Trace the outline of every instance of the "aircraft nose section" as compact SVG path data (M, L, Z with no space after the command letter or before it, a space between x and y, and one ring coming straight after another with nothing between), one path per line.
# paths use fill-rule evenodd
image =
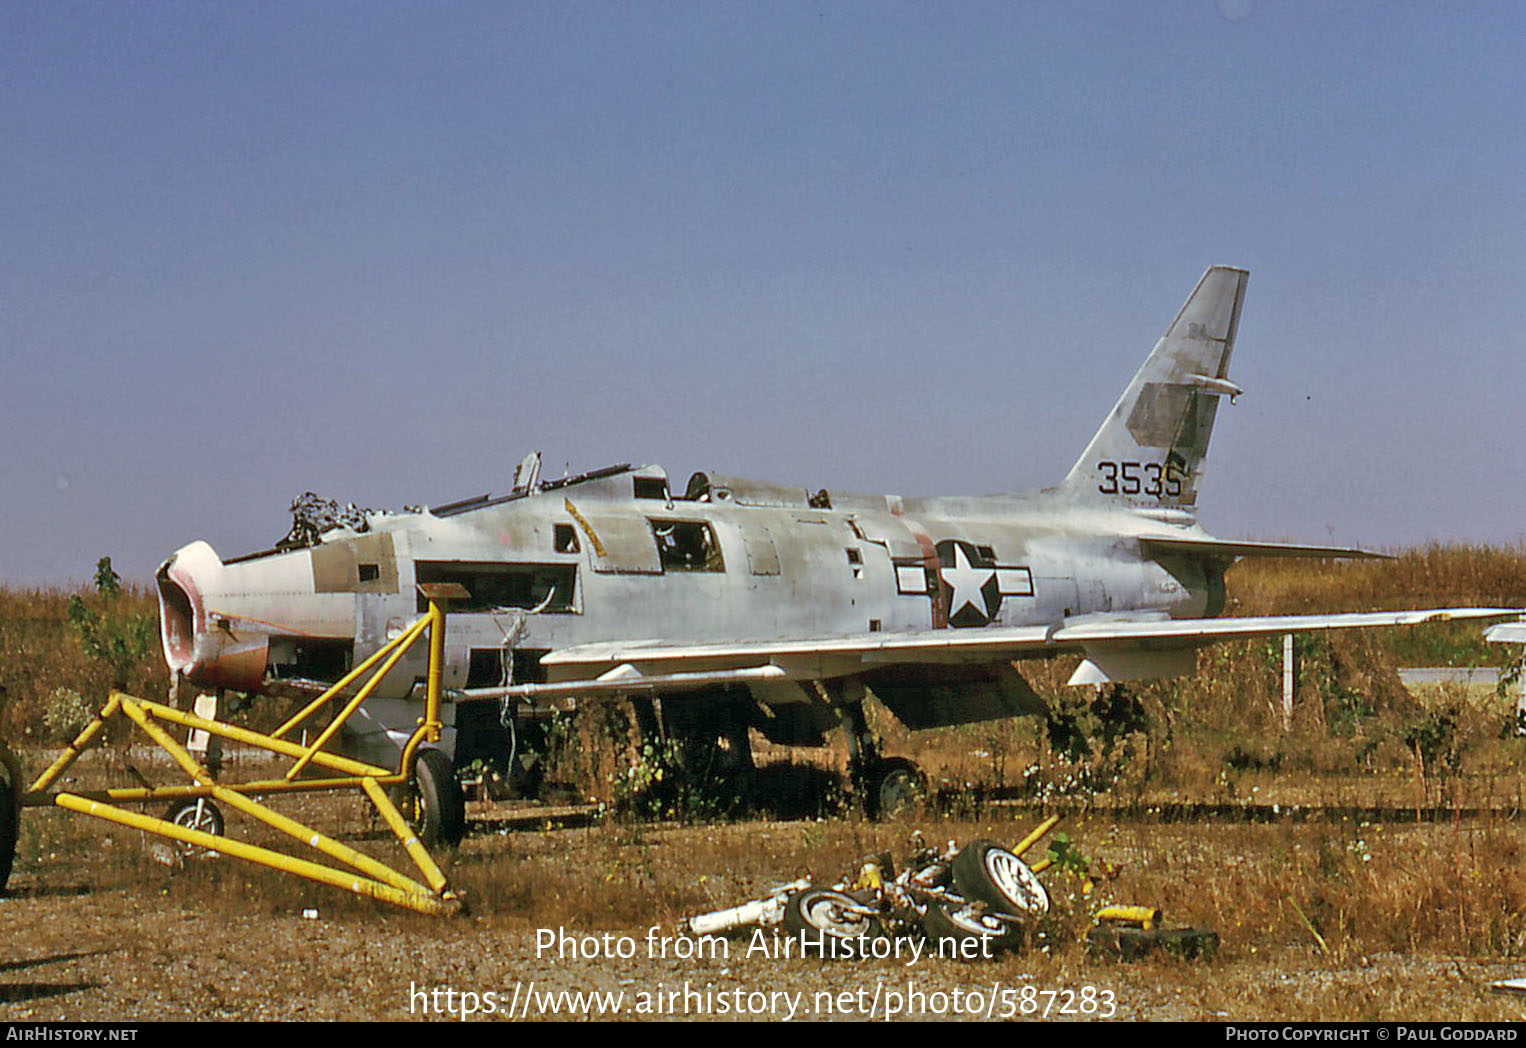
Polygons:
M206 575L212 564L221 569L221 560L206 542L195 542L177 551L160 566L156 574L160 612L161 639L166 661L172 673L186 672L196 663L197 636L205 632L206 618L202 589L197 580L198 575Z
M210 545L198 540L175 552L156 572L160 611L161 641L166 662L172 674L178 674L197 685L247 689L257 686L263 678L266 661L266 639L240 642L208 612L207 596L218 592L225 565Z

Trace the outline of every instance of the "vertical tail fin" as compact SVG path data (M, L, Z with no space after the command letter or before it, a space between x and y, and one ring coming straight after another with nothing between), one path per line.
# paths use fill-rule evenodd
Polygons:
M1059 488L1074 499L1126 506L1194 511L1204 461L1220 397L1241 392L1226 378L1248 279L1247 270L1218 266L1209 269Z

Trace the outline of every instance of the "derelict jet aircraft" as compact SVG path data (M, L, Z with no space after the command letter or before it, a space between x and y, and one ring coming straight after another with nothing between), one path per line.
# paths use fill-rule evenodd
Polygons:
M401 513L305 512L299 499L293 533L271 550L224 561L203 541L179 549L158 571L163 647L173 675L197 687L280 693L334 681L425 610L416 585L457 582L471 596L451 603L444 684L454 694L441 749L458 767L482 757L503 767L535 712L598 694L631 698L643 728L748 760L748 728L779 744L820 745L831 728L845 726L859 771L892 790L914 771L872 753L861 710L868 691L913 730L1045 711L1043 702L1023 677L1022 662L1069 652L1083 656L1070 684L1101 684L1191 674L1199 646L1226 638L1506 614L1484 609L1221 619L1225 569L1245 556L1364 557L1357 549L1216 540L1197 527L1196 512L1208 444L1221 401L1242 392L1227 376L1249 274L1239 268L1210 268L1061 484L1035 493L921 498L806 490L701 472L676 493L662 468L619 466L542 481L537 452L522 462L508 494ZM389 762L418 717L416 689L425 669L422 653L394 667L343 744L356 757Z

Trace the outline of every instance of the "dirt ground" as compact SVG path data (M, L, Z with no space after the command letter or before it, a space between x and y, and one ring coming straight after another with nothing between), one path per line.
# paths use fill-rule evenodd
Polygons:
M1161 958L1131 964L1090 957L1071 942L976 962L903 957L852 961L772 956L744 937L729 941L729 956L678 957L694 944L674 931L683 913L742 901L810 865L819 878L853 854L898 844L912 827L845 822L744 822L727 825L479 828L444 865L478 900L466 917L430 918L390 910L324 887L303 885L224 859L192 859L166 866L136 833L53 812L29 812L10 896L0 900L0 1020L383 1020L526 1019L666 1018L715 1019L935 1018L1185 1020L1497 1020L1526 1018L1526 1000L1489 992L1489 981L1526 974L1526 962L1417 950L1365 952L1358 946L1277 929L1236 928L1230 913L1193 906L1204 877L1233 878L1242 869L1273 867L1304 843L1294 830L1236 830L1232 857L1193 845L1214 831L1201 826L1118 826L1092 818L1066 824L1075 840L1137 868L1151 867L1150 855L1170 855L1167 868L1119 888L1170 894L1167 914L1214 925L1224 944L1211 962ZM1013 841L1033 819L968 824L927 819L929 837L988 835ZM1389 833L1397 851L1455 845L1458 827L1434 826ZM363 815L342 806L331 815L338 826L365 827Z
M684 1017L729 1019L720 1000L732 992L801 994L796 1019L825 1019L822 994L832 997L840 1014L880 1018L894 1005L898 1018L985 1017L956 1015L955 989L980 994L979 1010L996 994L996 1018L1020 1018L1029 987L1031 1010L1083 1009L1086 986L1113 996L1093 996L1096 1019L1111 1003L1116 1020L1296 1020L1317 1017L1356 1020L1520 1020L1525 1009L1514 1000L1485 992L1486 981L1518 974L1521 969L1446 958L1378 956L1332 970L1308 956L1282 952L1259 958L1240 953L1211 964L1059 965L1018 957L982 964L924 960L920 965L734 958L730 961L615 960L571 961L537 959L534 930L494 927L470 918L435 926L389 919L341 920L221 913L151 893L123 890L79 896L22 895L0 905L0 933L8 943L0 976L0 1016L13 1020L405 1020L449 1017L428 1013L435 988L455 989L455 1001L434 993L433 1006L465 1008L464 990L478 994L474 1007L498 1009L477 1019L502 1019L518 988L543 995L560 990L625 992L628 1019L642 991L708 991L711 999L667 1005ZM556 1015L535 1005L526 1018L599 1019L599 1009L566 1001ZM788 1019L789 1001L744 1001L758 1019ZM1045 997L1048 990L1071 991L1071 999Z

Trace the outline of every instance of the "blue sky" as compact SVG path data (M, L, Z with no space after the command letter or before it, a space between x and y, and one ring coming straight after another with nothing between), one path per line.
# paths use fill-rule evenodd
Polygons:
M543 449L548 476L622 461L663 463L679 485L697 468L807 486L916 495L1017 490L1058 481L1208 264L1241 264L1253 273L1231 376L1248 393L1221 413L1200 505L1202 523L1216 534L1395 547L1435 540L1518 543L1526 533L1521 404L1526 392L1526 5L1192 0L1139 3L452 3L9 3L0 6L0 536L0 582L37 586L87 578L102 554L137 581L184 541L205 537L226 557L268 546L287 530L289 500L304 491L392 509L504 489L524 452Z

